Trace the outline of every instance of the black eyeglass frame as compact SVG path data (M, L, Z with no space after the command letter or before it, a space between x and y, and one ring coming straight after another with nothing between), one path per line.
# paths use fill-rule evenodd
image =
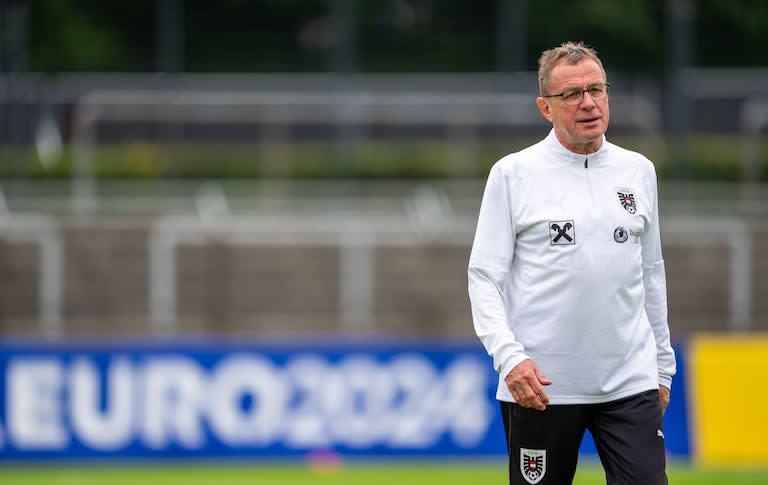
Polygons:
M593 85L588 88L579 90L575 88L568 89L560 93L548 95L543 95L544 98L559 97L565 102L564 95L572 91L580 91L580 96L577 102L572 105L578 105L583 99L584 93L587 93L593 88L598 85ZM605 83L601 83L605 90L605 95L607 96L608 87L610 86L610 83L606 82ZM603 97L595 98L590 94L593 99L604 99Z

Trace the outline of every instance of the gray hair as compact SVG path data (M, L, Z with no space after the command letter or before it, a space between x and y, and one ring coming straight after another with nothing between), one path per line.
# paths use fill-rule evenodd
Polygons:
M544 51L538 60L539 68L538 72L539 90L539 94L543 96L548 93L548 88L549 78L554 67L563 59L570 65L574 65L586 59L590 59L596 62L605 77L605 70L595 50L587 46L582 42L573 42L569 41L551 49Z

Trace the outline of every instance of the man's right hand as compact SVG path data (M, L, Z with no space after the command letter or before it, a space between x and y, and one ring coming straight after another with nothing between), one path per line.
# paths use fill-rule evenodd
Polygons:
M533 408L542 411L549 405L549 399L543 387L551 384L553 382L546 378L538 366L530 359L526 359L513 368L511 372L505 377L505 382L513 397L520 406L527 408Z

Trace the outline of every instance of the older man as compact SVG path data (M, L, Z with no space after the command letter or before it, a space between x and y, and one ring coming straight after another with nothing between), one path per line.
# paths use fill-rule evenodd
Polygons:
M497 397L500 401L509 452L510 484L571 484L576 468L580 443L587 428L593 436L609 484L667 484L662 415L669 401L671 382L676 366L669 336L665 273L660 241L656 175L653 164L644 156L609 143L605 138L610 116L607 75L595 51L581 43L568 42L544 52L539 61L539 97L535 100L541 115L553 125L545 140L499 160L490 171L481 206L468 269L470 298L475 330L500 374Z

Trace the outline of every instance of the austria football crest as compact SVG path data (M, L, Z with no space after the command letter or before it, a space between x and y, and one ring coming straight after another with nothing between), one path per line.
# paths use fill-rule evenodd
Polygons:
M538 450L523 448L520 449L520 462L521 472L526 481L531 484L536 484L542 480L546 471L546 450Z
M631 214L635 214L637 210L636 200L635 195L632 189L624 188L617 188L617 193L619 201L622 207L626 210Z

